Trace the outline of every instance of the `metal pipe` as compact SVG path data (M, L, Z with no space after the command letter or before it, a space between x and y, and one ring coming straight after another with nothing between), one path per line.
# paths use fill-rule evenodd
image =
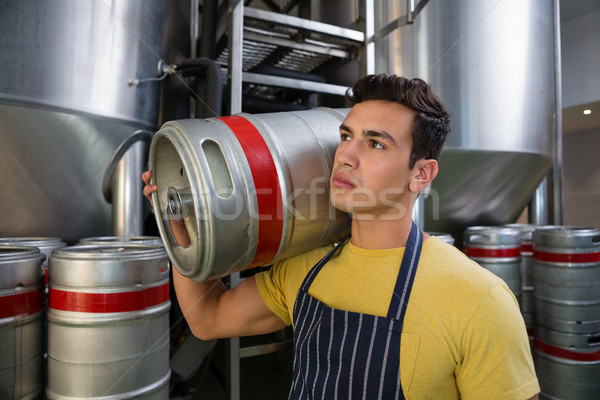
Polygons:
M529 223L535 225L549 225L548 219L549 215L548 208L548 177L546 177L540 184L535 191L531 201L529 202L528 217Z
M552 223L556 225L562 225L563 221L563 196L562 173L563 159L562 104L562 80L561 57L560 15L560 0L554 0L554 10L555 66L555 97L556 101L555 122L555 155L554 164L552 170L552 195L553 205Z
M230 108L229 113L232 115L242 111L241 102L242 92L241 94L242 82L242 56L243 34L244 5L242 1L238 0L229 0L229 76L230 100Z

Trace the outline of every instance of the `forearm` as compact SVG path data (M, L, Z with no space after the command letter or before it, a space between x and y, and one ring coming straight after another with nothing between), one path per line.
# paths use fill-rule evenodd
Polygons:
M208 340L213 338L214 334L214 323L218 320L214 317L217 309L219 298L227 289L224 283L219 279L202 282L198 283L181 275L174 267L173 269L173 281L179 305L186 320L193 334L198 338Z
M287 325L267 307L259 293L254 276L244 280L235 288L229 290L221 280L213 280L200 283L195 282L181 275L174 268L173 273L174 284L180 307L194 335L203 340L270 333L283 328Z

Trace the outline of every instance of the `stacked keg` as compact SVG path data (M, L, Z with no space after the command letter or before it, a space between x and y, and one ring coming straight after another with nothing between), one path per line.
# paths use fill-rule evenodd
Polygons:
M61 238L51 237L10 237L8 238L0 238L0 244L12 244L20 246L30 246L38 248L45 256L45 259L43 263L43 268L45 276L46 294L47 296L48 274L48 261L54 250L66 246L66 243Z
M522 302L521 254L521 234L519 230L515 228L488 226L473 226L466 229L464 233L464 251L467 256L477 262L484 268L488 270L504 280L517 299L520 305Z
M600 233L594 228L583 228L563 227L551 229L536 229L533 233L533 268L535 315L535 363L543 396L554 399L587 399L598 398L600 391L600 313Z
M39 398L43 391L43 315L44 311L43 292L43 277L42 264L45 258L38 248L3 244L0 248L0 399L30 399Z
M439 239L451 245L454 245L455 241L455 240L452 235L448 233L438 232L427 232L429 235L434 236Z
M169 261L162 246L139 244L134 241L126 242L104 238L110 244L80 244L56 250L51 257L49 265L50 284L48 313L48 380L45 393L49 399L80 398L127 398L168 399L170 373L169 362Z
M533 343L534 321L535 311L533 293L533 273L532 260L533 256L532 237L533 231L537 229L536 225L528 224L509 224L505 227L518 229L521 233L521 269L522 291L522 296L521 309L531 343Z

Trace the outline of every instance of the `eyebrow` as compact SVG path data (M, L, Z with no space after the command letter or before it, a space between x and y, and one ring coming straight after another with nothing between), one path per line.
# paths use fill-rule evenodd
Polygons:
M396 144L395 140L392 135L384 131L368 130L364 132L364 136L373 137L384 139L390 142ZM342 130L349 131L347 132L353 133L352 129L350 129L347 125L343 124L341 124L339 129Z

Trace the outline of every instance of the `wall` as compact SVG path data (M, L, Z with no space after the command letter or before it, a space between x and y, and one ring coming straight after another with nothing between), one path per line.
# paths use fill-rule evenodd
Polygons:
M561 42L563 95L562 99L564 108L600 100L600 23L600 7L595 10L587 13L577 18L571 19L561 24Z
M598 160L598 149L600 149L600 126L573 132L573 128L565 124L562 130L571 132L563 134L563 193L564 197L563 220L564 225L589 226L600 229L600 164ZM588 103L600 101L600 23L600 7L577 17L561 23L561 33L563 108L567 108ZM600 109L593 111L600 113Z
M595 227L600 230L600 164L598 160L598 151L600 147L600 130L566 134L563 139L564 207L564 224L569 225Z

